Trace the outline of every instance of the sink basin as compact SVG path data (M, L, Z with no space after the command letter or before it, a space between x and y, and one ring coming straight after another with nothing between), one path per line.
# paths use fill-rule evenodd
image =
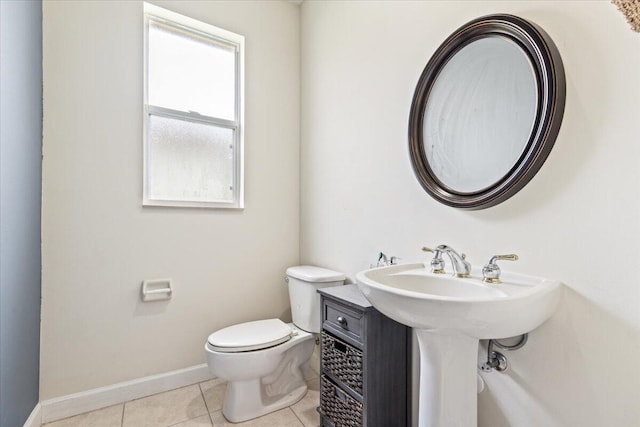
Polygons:
M419 427L477 427L477 394L476 390L477 360L479 339L504 338L524 334L538 327L552 315L561 299L561 282L532 276L502 272L501 284L489 284L482 281L480 269L473 269L470 278L460 278L444 274L433 274L420 263L389 266L362 271L355 276L358 286L374 307L387 316L414 329L418 341L420 354L420 368Z
M526 333L538 327L553 314L560 297L560 282L531 276L503 272L500 284L489 284L482 281L479 269L473 270L471 278L459 278L445 274L433 274L420 263L390 266L363 271L356 276L357 283L368 300L381 312L400 323L416 328L456 331L479 339L504 338Z

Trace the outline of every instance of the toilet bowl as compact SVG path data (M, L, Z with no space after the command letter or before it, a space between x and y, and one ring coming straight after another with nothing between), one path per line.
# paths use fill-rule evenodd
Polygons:
M244 351L239 347L236 352L229 348L220 349L215 333L210 336L206 345L207 364L213 374L228 381L222 412L229 421L238 422L257 417L289 406L301 399L305 395L307 388L302 370L312 355L315 342L312 334L298 329L292 324L286 324L278 319L269 319L232 326L226 329L242 326L264 327L260 322L266 322L277 329L281 327L288 329L287 341L271 346ZM281 325L274 325L277 321ZM227 332L224 329L218 332ZM256 347L260 344L251 344Z
M314 334L320 333L320 298L316 290L325 287L342 285L345 277L342 273L312 266L298 266L287 269L287 276L293 323L285 323L278 319L260 320L233 325L215 332L208 336L205 351L208 367L214 375L228 381L222 412L230 422L246 421L289 406L300 400L306 394L307 388L303 372L313 353L315 343Z

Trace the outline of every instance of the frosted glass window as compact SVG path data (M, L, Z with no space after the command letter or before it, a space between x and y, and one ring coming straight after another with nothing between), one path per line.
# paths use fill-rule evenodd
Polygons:
M233 157L233 130L202 123L195 123L169 118L151 116L148 128L149 196L156 200L222 201L231 202L233 197L233 166L231 161Z
M144 130L144 166L143 205L187 207L243 208L243 145L244 37L144 2L145 17Z

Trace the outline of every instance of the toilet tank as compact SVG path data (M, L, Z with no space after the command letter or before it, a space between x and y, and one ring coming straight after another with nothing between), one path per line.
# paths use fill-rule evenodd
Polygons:
M286 273L287 277L290 301L293 323L302 330L313 333L320 333L321 328L320 313L320 296L317 292L317 289L328 287L344 285L345 275L341 273L327 269L314 266L295 266L287 269Z

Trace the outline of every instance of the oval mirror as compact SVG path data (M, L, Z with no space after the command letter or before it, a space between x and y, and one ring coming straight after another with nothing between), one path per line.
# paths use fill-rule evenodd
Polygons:
M409 121L409 146L414 171L423 188L435 199L449 206L466 209L483 209L497 204L516 194L538 171L548 156L559 131L565 105L565 83L563 65L557 49L547 34L534 24L513 15L490 15L471 21L452 34L437 50L427 64L419 80L414 94Z

